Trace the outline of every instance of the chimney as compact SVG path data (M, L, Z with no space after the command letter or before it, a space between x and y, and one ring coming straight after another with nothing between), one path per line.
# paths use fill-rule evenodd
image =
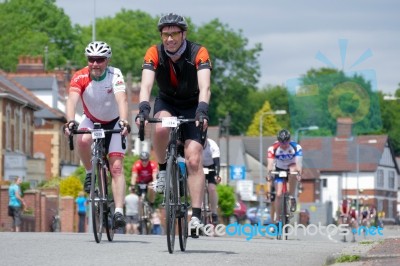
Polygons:
M37 57L31 56L20 56L19 58L19 62L17 66L17 73L44 73L44 65L41 56L35 56Z
M343 117L341 118L337 118L337 124L336 137L341 138L348 138L352 136L352 124L353 126L352 118L347 117Z

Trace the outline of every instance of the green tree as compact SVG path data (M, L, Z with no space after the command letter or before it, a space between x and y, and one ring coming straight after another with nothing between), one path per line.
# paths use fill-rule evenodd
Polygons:
M0 3L0 45L1 49L0 58L0 68L6 71L15 71L18 63L18 57L24 55L36 56L41 54L44 59L46 46L48 53L48 69L52 69L55 67L64 66L68 59L71 58L75 40L75 34L69 18L62 9L55 6L55 0L10 0Z
M113 17L98 18L96 21L96 40L101 40L106 42L111 46L113 54L111 61L111 65L120 68L124 75L131 71L134 81L139 81L141 76L141 67L146 50L153 44L159 43L160 38L157 29L157 19L152 17L148 14L138 10L136 11L122 9ZM79 25L76 29L79 34L79 40L76 46L73 61L82 68L87 64L86 59L83 55L84 49L88 43L92 41L92 26L80 27Z
M376 133L382 131L382 124L379 105L379 97L372 89L370 82L365 80L362 76L358 75L348 76L342 71L326 68L322 68L317 70L311 69L299 80L299 84L288 88L289 92L289 107L291 122L291 126L294 130L305 126L316 125L322 130L309 132L312 134L321 134L334 135L336 131L336 126L337 118L342 117L348 117L352 118L354 124L353 131L355 135Z
M211 124L215 125L218 124L218 119L224 117L228 112L231 116L231 122L230 131L234 136L245 132L252 119L254 113L259 107L250 102L250 97L257 89L256 85L260 76L260 67L257 59L262 49L260 44L255 44L253 48L248 48L248 39L243 36L242 31L237 32L233 30L226 24L224 24L217 19L215 19L203 25L197 29L189 29L189 39L199 42L208 49L213 65L211 89L212 93L210 107L210 112Z
M391 144L394 150L394 152L398 157L400 154L400 104L398 100L396 101L391 100L387 101L383 99L383 95L381 92L380 97L380 104L383 123L383 131L387 133L390 139ZM400 91L398 89L396 93Z

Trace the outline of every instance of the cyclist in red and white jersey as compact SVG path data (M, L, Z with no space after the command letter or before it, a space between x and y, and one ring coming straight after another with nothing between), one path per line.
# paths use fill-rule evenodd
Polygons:
M299 182L301 180L302 166L302 147L295 142L290 140L291 136L289 130L283 129L278 132L277 137L277 141L273 145L268 148L267 156L268 162L268 170L269 174L272 171L290 170L290 172L298 172L299 174L295 176ZM280 204L282 196L283 178L276 177L274 178L275 196L275 202L276 220L279 220L280 208ZM287 190L291 196L291 211L295 211L296 206L296 202L294 196L293 198L296 185L296 179L289 177L289 181L287 184ZM270 182L271 178L270 174L266 177ZM274 215L271 215L271 218L274 222Z
M158 164L150 160L150 156L148 152L140 152L140 160L136 161L132 166L131 185L134 186L139 185L139 197L148 193L148 199L151 205L154 203L155 198L155 194L154 190L148 188L150 183L155 182L158 170ZM141 184L147 184L146 188L144 189L140 187Z
M204 144L203 149L203 167L211 171L204 175L208 182L208 188L210 206L212 214L212 219L214 225L218 224L218 216L217 212L218 200L218 195L216 189L216 185L221 182L221 177L219 176L220 168L220 150L217 144L213 139L207 138Z
M127 136L130 130L129 122L127 122L128 114L128 109L126 88L123 76L120 70L108 65L112 55L111 48L106 42L96 41L88 44L84 51L88 61L88 66L76 72L71 79L69 93L66 108L66 114L68 122L64 125L64 134L69 135L71 129L78 127L78 129L92 129L95 121L100 123L102 128L107 129L116 129L123 128L122 135ZM121 146L121 137L116 134L106 136L106 146L109 158L109 165L112 178L112 189L114 197L115 206L114 223L114 228L125 227L126 222L123 213L123 207L125 195L125 180L123 170L123 160L125 151ZM81 160L86 170L86 175L84 188L87 193L90 193L91 173L91 149L92 139L90 134L77 135L77 150ZM78 123L75 119L76 108L77 104L81 100L84 111L83 119Z

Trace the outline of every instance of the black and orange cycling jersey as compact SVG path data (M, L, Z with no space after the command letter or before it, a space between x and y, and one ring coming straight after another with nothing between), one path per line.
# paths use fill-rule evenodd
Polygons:
M198 44L186 40L187 46L182 56L175 63L170 59L165 52L162 44L152 46L146 52L142 69L146 69L155 71L155 76L159 89L159 97L170 104L178 106L182 108L189 108L195 106L197 106L198 102L199 91L197 75L197 70L208 69L212 69L210 58L206 48Z

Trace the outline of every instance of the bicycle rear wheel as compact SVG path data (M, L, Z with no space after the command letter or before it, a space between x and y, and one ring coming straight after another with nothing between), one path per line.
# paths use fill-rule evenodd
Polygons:
M283 234L285 234L285 240L289 239L288 238L287 234L288 232L288 228L284 226L289 223L289 197L287 193L284 193L284 194L281 200L282 200L280 204L281 208L280 207L281 213L280 218L282 229L285 231L280 233L282 234L277 234L277 238L278 240L282 240L283 238Z
M92 219L92 223L94 236L97 243L100 243L102 235L103 227L103 222L104 208L102 200L104 199L104 195L102 175L102 166L98 159L94 159L92 163L93 163L92 174L91 187L90 200L91 198Z
M180 214L178 220L179 240L181 252L186 250L186 246L188 235L188 210L189 206L188 199L187 178L187 177L186 173L182 173L179 167L178 168L178 176L180 181L179 183L180 187L179 191L183 193L179 195L181 200L180 209Z
M176 177L177 169L177 165L174 161L174 156L170 155L167 161L166 179L165 196L166 223L166 227L167 243L169 253L173 253L174 249L175 237L175 222L176 214L177 192L177 181ZM174 151L172 150L170 154L174 154Z

